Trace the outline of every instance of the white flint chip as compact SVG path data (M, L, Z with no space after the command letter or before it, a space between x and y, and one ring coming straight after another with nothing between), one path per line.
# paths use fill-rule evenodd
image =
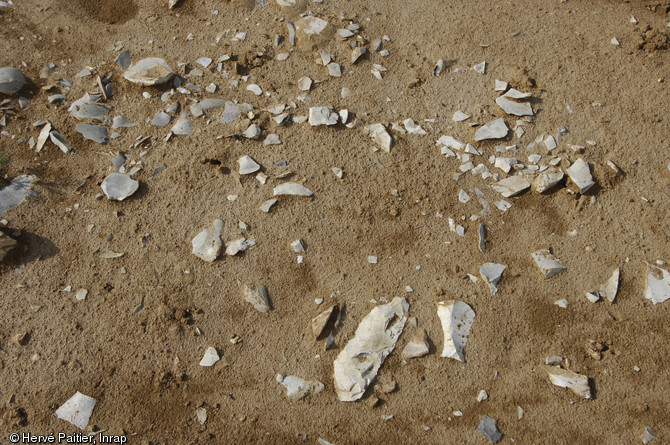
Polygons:
M403 124L407 132L411 134L424 135L426 134L426 132L421 126L417 124L410 118L409 118L405 120L404 119Z
M308 121L311 126L327 125L331 126L337 124L339 119L338 113L334 112L332 108L328 107L311 107L309 110L309 119Z
M365 134L372 138L375 143L382 149L389 153L392 145L392 139L385 126L380 123L365 126L363 130Z
M425 329L417 329L407 345L406 345L401 354L404 358L414 358L423 356L429 353L429 349L428 338Z
M480 141L490 139L498 139L502 138L506 136L509 130L505 122L501 117L481 127L475 134L475 141Z
M599 293L600 296L610 301L610 303L613 303L617 295L620 275L620 271L617 267L607 282L600 286Z
M310 394L317 394L323 391L325 387L324 384L319 381L307 381L296 376L289 375L280 380L279 378L277 379L286 389L286 395L292 402L296 402Z
M286 195L303 196L312 196L313 192L301 184L292 182L288 182L281 184L273 189L274 196Z
M589 385L589 380L587 376L581 375L571 371L556 367L545 366L545 369L549 376L551 383L557 386L571 389L576 394L584 398L589 399L591 398L591 391Z
M243 296L246 301L252 304L257 311L262 312L266 312L271 309L269 299L268 292L266 287L261 285L257 286L244 285L242 289Z
M259 139L259 138L261 134L261 128L256 124L251 124L241 135L246 138L254 140Z
M655 266L647 262L647 275L645 293L645 298L649 300L654 304L662 303L670 298L670 273L666 270Z
M205 229L193 238L192 243L192 253L203 260L209 262L213 262L218 257L223 245L221 238L223 223L221 219L216 219L210 228Z
M533 180L532 185L533 190L539 193L544 193L545 191L549 190L557 184L563 179L564 175L563 171L559 169L553 168L549 168L542 172Z
M466 344L468 335L475 317L475 313L469 305L463 302L454 300L450 300L437 303L437 314L441 321L442 328L444 335L444 345L441 357L452 358L464 362L464 348Z
M115 200L122 201L136 192L139 187L139 182L131 178L128 175L120 173L110 173L103 181L101 185L102 190L109 200Z
M260 165L257 162L247 155L244 155L238 159L239 169L239 174L244 175L254 173L260 169Z
M590 189L595 183L590 172L588 163L581 158L574 162L572 166L567 169L566 171L571 180L578 188L580 193L584 193Z
M495 263L484 263L480 268L480 274L482 278L488 285L491 291L492 297L498 290L497 285L502 277L502 275L507 266Z
M56 410L55 416L70 423L83 430L87 427L90 418L97 401L96 399L81 393L78 390L72 397Z
M360 323L353 338L348 343L340 353L334 363L334 374L335 388L340 401L355 401L361 398L369 385L375 378L379 369L387 356L392 352L407 320L409 305L405 299L396 297L392 302L375 307Z
M162 58L147 58L139 61L128 68L123 74L124 78L131 82L147 86L164 84L170 80L174 74L172 70Z
M491 186L494 190L498 192L504 197L512 197L517 195L521 193L529 188L531 184L525 176L515 175L501 180Z
M210 367L220 360L220 357L216 349L216 348L210 346L206 349L202 359L199 363L200 366L205 367Z
M549 278L566 269L552 253L548 249L544 249L531 253L531 255L537 266L545 278Z

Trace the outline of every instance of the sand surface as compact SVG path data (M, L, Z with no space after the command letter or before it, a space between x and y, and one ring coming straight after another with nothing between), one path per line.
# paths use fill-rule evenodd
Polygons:
M669 1L325 1L281 9L276 2L185 0L170 12L165 1L14 0L14 6L0 9L0 66L17 66L32 82L20 93L31 101L25 109L12 102L0 140L2 186L20 174L36 175L35 195L2 214L18 244L0 267L0 432L3 442L11 432L78 432L78 428L55 417L53 412L77 391L98 399L87 429L125 435L138 444L250 443L318 443L319 437L334 444L489 443L476 429L485 414L497 420L503 443L634 444L649 425L659 444L670 442L669 302L653 305L644 298L646 262L670 261L669 236ZM524 126L525 136L474 144L483 155L470 159L504 178L508 175L487 162L498 144L519 146L506 154L529 166L528 154L542 154L540 165L557 156L563 169L581 157L589 163L596 185L582 196L561 185L543 196L531 191L506 200L513 206L504 213L492 204L503 198L481 177L466 173L454 181L461 162L441 155L435 141L444 134L474 143L474 122L487 123L501 116L514 129L517 117L506 115L496 104L495 79L532 94L533 122ZM408 298L410 312L432 341L429 355L405 361L399 354L415 329L409 324L377 376L377 382L398 385L371 408L372 386L360 402L339 402L333 386L333 362L371 308L396 296ZM220 125L221 108L193 118L193 134L164 141L172 126L154 127L145 121L167 107L160 95L174 85L144 87L126 82L114 60L126 48L133 60L161 56L184 81L203 88L176 98L184 109L200 98L214 97L253 104L254 119ZM293 116L306 116L312 106L346 109L365 125L413 119L428 132L422 136L390 130L395 142L389 153L377 151L362 127L277 125L266 107L293 102ZM139 123L105 145L83 139L66 107L87 92L96 92L95 74L111 75L114 89L109 114ZM288 36L286 22L309 10L337 29L355 23L368 54L352 66L350 42L334 36L292 47L286 39L275 48L274 35ZM435 303L453 299L467 302L477 314L465 349L465 363L439 356L444 342ZM141 163L139 192L119 203L96 197L118 151ZM192 237L221 218L224 243L242 237L257 241L248 251L207 263L190 254ZM566 358L563 366L591 378L592 401L550 384L542 365L551 354ZM347 304L332 350L313 340L309 321L331 304ZM282 197L269 214L258 210L286 171L315 193L312 197ZM274 377L279 373L324 382L324 392L292 403ZM40 134L33 121L48 120L75 149L67 155L49 142L40 154L29 148L27 140ZM549 247L568 269L549 279L542 278L529 253ZM267 285L273 309L260 314L240 296L242 284ZM591 303L583 296L603 283L620 267L621 279L617 301ZM495 297L482 280L470 281L485 261L507 265ZM237 173L237 158L249 154L269 177L266 184ZM340 79L315 62L319 49L327 49L343 67ZM555 135L566 126L560 146L550 153L542 144L526 149L539 136ZM245 129L252 122L264 129L261 141L226 137ZM208 347L216 347L222 359L209 369L197 365ZM482 190L492 209L478 221L470 218L483 212L473 187ZM483 222L488 232L486 254L477 249L477 228ZM306 100L296 84L305 75L316 81ZM299 265L290 243L305 240L304 262ZM386 58L372 50L372 42L385 36ZM600 360L589 354L590 339L603 345ZM269 132L278 134L282 144L266 146L261 142ZM486 73L453 70L487 62ZM449 217L465 228L464 238L449 230ZM68 104L49 104L47 97L60 91ZM373 63L386 67L381 81L372 76ZM44 91L63 77L72 87ZM451 118L459 109L472 117L457 124ZM194 63L199 56L215 59L207 69ZM438 58L447 66L439 77L432 74ZM233 58L216 71L217 59L226 53ZM258 97L245 88L257 83L265 93ZM208 412L204 425L195 419L200 406ZM112 260L99 257L108 250L125 254ZM465 205L457 200L461 188L472 197ZM50 62L56 66L46 79L39 74ZM84 302L74 298L78 289L89 290ZM151 136L150 142L134 147L140 136ZM620 166L620 175L607 166L608 159ZM333 175L331 167L343 168L342 180ZM220 88L213 94L203 89L212 82ZM95 75L77 77L87 65ZM482 388L490 399L476 402ZM553 304L566 297L567 310ZM205 75L187 77L198 67ZM230 40L245 31L245 41ZM586 147L578 154L568 144ZM239 230L238 219L251 227Z

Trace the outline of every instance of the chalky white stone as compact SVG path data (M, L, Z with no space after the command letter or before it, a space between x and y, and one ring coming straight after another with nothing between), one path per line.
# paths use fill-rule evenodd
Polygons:
M154 85L158 85L166 83L171 79L174 74L172 70L162 58L145 58L132 65L124 72L123 77L133 83L149 86Z
M136 192L139 187L139 182L132 179L129 175L121 173L110 173L103 181L101 185L102 190L109 200L114 200L121 201L127 198Z
M590 172L588 163L581 158L574 162L572 166L567 169L566 172L571 180L578 188L580 193L584 193L590 189L595 183Z
M561 264L557 258L547 249L545 249L530 253L537 266L545 278L549 278L564 270L568 269Z
M90 418L97 401L95 398L83 394L77 391L72 397L56 410L55 416L70 423L83 430L87 427Z
M475 134L475 141L481 141L489 139L499 139L505 137L508 133L509 129L503 119L499 118L481 127Z
M591 398L591 393L589 385L588 377L568 370L556 367L544 366L545 369L549 376L551 383L557 386L571 389L576 394L584 398L589 399Z
M347 344L334 362L334 373L335 389L340 401L355 401L361 398L369 385L375 378L386 357L392 352L407 320L409 305L404 298L396 297L389 303L375 307L360 323L353 338Z
M192 253L203 260L209 262L213 262L219 255L223 245L221 238L223 223L221 219L216 219L213 223L211 227L205 229L193 238L192 243Z
M469 305L463 302L454 300L439 302L437 305L437 314L441 321L442 328L444 335L444 346L440 357L452 358L464 362L464 348L466 344L469 333L475 317L475 313Z

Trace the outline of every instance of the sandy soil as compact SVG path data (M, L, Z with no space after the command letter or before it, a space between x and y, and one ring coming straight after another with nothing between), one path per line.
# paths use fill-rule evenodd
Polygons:
M36 174L35 195L3 215L19 244L0 267L0 438L16 432L80 431L53 414L77 390L98 400L87 430L127 435L131 443L317 443L319 437L333 443L489 443L475 430L484 414L497 419L504 443L637 444L646 425L651 427L657 443L668 443L670 303L655 305L644 299L646 261L669 260L668 47L670 2L664 1L347 1L304 2L303 8L282 10L275 2L187 0L170 12L166 0L72 1L14 0L14 6L0 10L0 65L20 68L33 83L21 93L32 102L24 109L13 103L0 144L9 161L0 167L4 183L21 174ZM543 196L531 191L508 200L513 207L504 213L495 208L479 222L469 218L482 210L472 190L478 186L491 203L502 198L484 180L468 173L454 181L460 162L440 155L434 140L446 134L471 143L476 129L467 124L503 117L511 127L516 122L496 105L495 78L533 94L534 119L520 140L511 133L503 143L520 145L515 157L527 164L529 142L567 127L562 144L550 154L538 147L544 159L560 155L563 168L580 157L589 162L597 185L583 196L563 187ZM282 145L265 146L259 141L219 138L245 128L248 123L219 124L221 109L194 120L194 133L163 141L170 128L151 127L145 120L166 107L159 97L168 87L141 87L123 80L114 45L128 49L133 60L161 56L183 77L203 55L215 60L202 77L187 80L203 87L215 82L221 90L178 97L184 107L194 98L215 97L251 103L256 108L254 123L281 137ZM340 403L333 388L333 361L372 306L405 295L411 312L431 338L431 354L404 362L399 354L412 333L409 325L378 374L378 381L398 383L377 407L369 407L372 387L361 402ZM105 146L83 139L63 104L49 104L44 87L66 77L73 85L64 92L68 104L95 88L94 76L76 77L87 65L114 77L110 116L123 115L138 126L119 130L122 136ZM287 35L286 22L309 10L339 28L357 22L366 45L387 34L388 58L372 51L354 66L349 63L350 43L336 37L321 43L342 65L342 78L331 78L307 44L273 46L275 34ZM309 106L346 108L366 124L399 122L411 117L429 133L423 136L395 132L391 153L377 152L361 128L311 127L306 123L278 127L264 107L296 102L295 115L306 115ZM462 362L438 357L444 341L434 305L449 298L467 302L477 312ZM240 255L206 263L191 254L191 238L217 218L224 220L224 242L243 236L258 243ZM95 198L117 150L142 163L139 192L122 203ZM571 370L591 377L594 396L590 401L550 384L542 367L549 354L567 358ZM347 303L343 321L330 351L312 339L308 322L330 303ZM257 210L285 171L314 191L314 197L282 199L268 215ZM275 379L277 373L323 381L326 390L293 404ZM67 155L51 145L37 155L26 141L40 132L31 123L48 119L75 150ZM543 280L529 253L550 246L568 270ZM240 284L266 284L274 309L262 315L240 297ZM618 266L622 280L616 302L589 303L583 294L601 285ZM467 280L486 261L507 265L497 294L492 298L485 283ZM242 82L232 89L233 61L223 63L229 79L214 68L223 53L238 59L243 74L271 95L255 97ZM270 177L267 184L237 174L237 159L246 153L259 162ZM297 79L305 75L317 80L305 104L298 99ZM198 366L206 347L215 346L223 358L211 369ZM477 250L477 226L483 222L488 230L487 253ZM308 245L301 265L289 243L300 238ZM476 143L486 163L499 141ZM453 71L487 61L487 74ZM464 239L449 230L450 216L467 228ZM600 361L588 353L589 339L605 347ZM380 82L370 74L373 62L388 68ZM204 426L195 420L195 410L203 405L209 414ZM438 58L450 63L438 78L432 72ZM455 124L450 116L459 109L473 117ZM457 201L460 188L474 198L465 205ZM57 66L47 79L39 74L50 61ZM150 145L132 146L139 136L152 136ZM107 250L125 253L118 259L99 258ZM76 301L74 290L89 289L86 301ZM606 164L614 161L624 173L616 175ZM230 41L239 31L248 33L245 41ZM334 166L344 169L342 181L331 173ZM480 403L475 399L482 388L490 398ZM553 304L563 297L569 301L567 310ZM250 224L250 231L238 230L238 219ZM368 255L378 255L378 265L367 264ZM277 54L291 51L288 60L277 61ZM576 155L568 144L587 147ZM352 96L341 98L341 88L350 88Z

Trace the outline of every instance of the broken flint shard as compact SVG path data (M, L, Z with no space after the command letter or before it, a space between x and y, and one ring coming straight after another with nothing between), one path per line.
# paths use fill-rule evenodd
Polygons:
M287 182L279 185L273 189L274 196L284 195L305 196L312 196L313 192L301 184L291 182Z
M492 185L491 186L495 191L499 192L502 196L507 197L512 197L517 195L521 193L529 188L531 184L524 176L519 175L515 175L503 179Z
M378 371L385 359L393 350L406 322L409 305L404 298L396 297L392 302L375 307L361 322L357 328L355 336L340 353L334 363L334 376L335 388L340 401L355 401L361 398L366 389L376 376Z
M599 291L599 295L613 303L617 295L620 275L620 270L617 268L613 273L609 280L600 287Z
M452 358L464 362L464 354L463 350L466 344L468 335L474 319L475 314L471 307L466 303L454 300L450 300L437 303L437 314L441 321L444 337L444 345L441 357Z
M116 200L121 201L135 193L139 187L139 182L133 179L126 174L118 173L111 173L102 181L101 188L109 200Z
M662 303L670 298L670 274L668 271L655 266L647 262L647 276L645 294L645 298L650 300L654 304Z
M380 148L389 153L393 142L391 136L388 132L383 124L378 123L374 124L368 125L364 127L364 133L370 137Z
M219 256L222 246L221 236L223 224L222 220L216 218L211 227L205 229L193 238L192 243L192 253L203 260L208 262L212 262Z
M540 271L546 279L566 269L552 253L548 249L544 249L531 253L532 257Z
M488 416L484 416L481 421L477 431L483 435L492 443L497 443L502 437L502 433L499 431L496 420Z
M266 287L262 285L257 286L243 285L242 291L245 301L251 303L257 311L262 312L266 312L271 309L269 299L268 292Z
M123 77L133 83L149 86L163 84L169 81L172 77L174 73L164 60L160 58L146 58L139 61L135 64L131 66L124 72Z
M205 367L209 367L213 366L216 362L220 360L220 357L216 348L212 347L208 347L205 351L203 357L199 363L200 366Z
M322 312L311 320L311 329L315 340L317 340L321 337L324 332L325 328L332 316L334 311L336 311L337 306L333 306L328 309Z
M480 268L480 274L483 279L488 285L491 291L492 297L498 290L497 285L501 278L506 266L501 264L493 263L484 263Z
M17 242L6 234L0 231L0 263L4 259L8 252L16 246Z
M578 187L580 193L584 193L590 189L595 183L590 172L588 163L581 158L580 158L572 164L566 171L572 182Z
M55 416L70 423L83 430L87 427L90 418L97 401L96 399L81 393L78 390L72 397L56 410Z
M498 139L502 138L506 136L509 130L505 122L501 117L481 127L475 134L475 141L480 141L488 139Z
M591 393L589 385L589 380L587 376L581 375L571 371L556 367L544 366L545 369L549 376L551 383L557 386L571 389L576 394L584 398L589 399L591 398Z
M404 358L413 358L420 357L426 355L429 351L429 347L427 334L425 329L417 329L407 345L406 345L401 354Z
M286 395L292 402L296 402L310 394L317 394L323 391L325 387L324 384L319 381L307 381L299 377L290 375L283 378L279 381L286 389Z

